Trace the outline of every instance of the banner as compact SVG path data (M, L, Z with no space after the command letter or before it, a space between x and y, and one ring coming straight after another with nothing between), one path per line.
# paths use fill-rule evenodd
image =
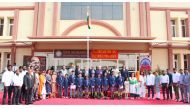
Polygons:
M118 51L116 50L92 50L91 53L91 57L90 55L91 59L118 59Z
M144 70L149 71L151 70L151 60L150 56L146 55L148 56L140 56L140 71L146 71Z
M87 58L87 51L85 50L54 50L54 58Z
M39 68L41 71L46 70L46 57L42 56L32 56L34 57L30 56L24 56L23 59L23 65L28 66L33 66L35 68Z

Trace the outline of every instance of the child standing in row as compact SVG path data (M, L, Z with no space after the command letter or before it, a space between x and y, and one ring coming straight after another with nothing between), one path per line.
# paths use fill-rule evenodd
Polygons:
M125 91L125 99L128 99L129 89L129 84L130 86L129 82L129 78L127 77L126 76L126 81L124 83L125 89L124 93Z

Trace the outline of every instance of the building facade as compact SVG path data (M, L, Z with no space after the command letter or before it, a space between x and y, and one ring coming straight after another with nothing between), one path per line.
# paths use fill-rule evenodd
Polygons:
M89 48L90 60L90 66L115 66L120 67L124 64L131 70L139 70L140 56L149 56L152 63L152 70L156 70L159 66L160 69L185 68L190 68L190 3L173 3L145 2L107 3L102 3L98 2L94 3L81 3L77 2L73 3L57 3L59 2L51 3L46 2L40 3L32 3L29 2L25 3L1 3L0 6L0 72L9 64L17 63L17 65L24 65L24 57L31 56L40 56L45 58L45 64L46 68L53 66L57 67L63 65L69 66L69 64L79 65L83 67L87 66L87 59L82 57L76 57ZM93 57L96 52L95 50L102 50L102 53L107 53L112 52L116 53L117 57L103 57L96 55ZM91 21L91 29L88 29L86 20L87 14L87 9L90 13ZM62 56L57 58L55 55L61 55L68 53L69 57ZM77 51L78 55L75 56Z

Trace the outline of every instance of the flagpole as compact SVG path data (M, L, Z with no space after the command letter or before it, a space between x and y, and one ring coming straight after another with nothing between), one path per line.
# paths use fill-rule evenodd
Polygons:
M88 27L87 32L87 64L88 70L90 68L89 61L89 54L90 56L89 51L89 41L90 29ZM89 6L87 6L87 14L89 14Z

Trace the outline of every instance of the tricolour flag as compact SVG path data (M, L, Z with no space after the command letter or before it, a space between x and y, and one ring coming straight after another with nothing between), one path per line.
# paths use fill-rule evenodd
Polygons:
M87 10L87 17L86 17L88 29L91 29L91 21L89 12Z

